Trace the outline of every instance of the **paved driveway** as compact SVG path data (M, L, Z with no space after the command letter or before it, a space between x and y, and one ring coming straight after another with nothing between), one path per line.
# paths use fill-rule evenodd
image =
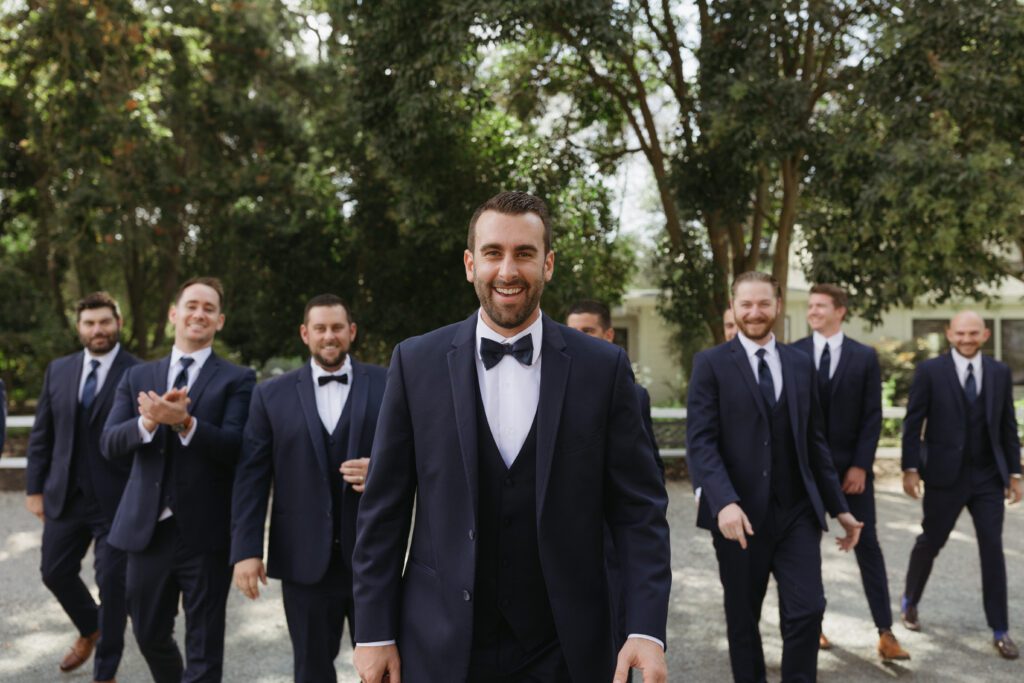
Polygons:
M829 606L824 625L835 646L819 658L821 681L946 681L987 683L1024 680L1024 662L1003 662L992 648L981 605L978 557L970 517L965 513L937 563L919 614L925 631L914 635L897 625L894 630L914 659L899 665L881 665L874 653L876 637L854 559L835 550L830 537L823 540L824 569ZM75 635L66 617L40 582L38 568L41 525L22 508L23 497L17 493L0 493L0 682L90 681L88 670L61 676L56 663ZM694 500L688 482L671 482L670 486L674 581L669 627L670 681L729 681L721 591L713 551L707 534L694 528ZM258 602L249 602L234 591L229 602L225 679L229 683L277 683L291 680L291 651L277 583L273 582ZM890 474L879 479L877 496L882 539L894 601L900 590L911 543L919 528L919 505L899 493L898 479ZM1010 509L1004 533L1009 577L1011 626L1019 644L1024 642L1024 509ZM775 591L770 587L762 625L770 677L778 681L781 652ZM130 634L118 680L128 683L151 680ZM339 681L353 683L358 680L350 666L351 650L346 644L338 661ZM180 638L184 625L180 618L176 632Z

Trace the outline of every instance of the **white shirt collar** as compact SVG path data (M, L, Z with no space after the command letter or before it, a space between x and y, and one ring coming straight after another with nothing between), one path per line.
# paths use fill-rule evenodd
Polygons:
M94 354L86 348L84 350L84 364L85 368L89 368L89 364L91 360L96 360L100 362L100 366L106 368L112 364L117 355L120 350L120 343L118 342L113 349L104 354L100 355Z
M319 366L313 358L310 358L310 365L312 369L312 376L315 382L321 376L349 374L351 382L352 364L350 354L346 354L345 360L342 366L337 371L330 372Z
M975 374L978 375L982 369L982 353L980 350L973 358L969 359L965 357L956 350L956 348L951 346L950 350L957 372L958 376L963 377L966 375L968 364L973 365Z
M543 315L540 311L537 320L524 330L511 337L505 337L491 328L482 320L482 314L478 313L478 318L476 328L476 342L475 346L477 358L480 359L480 341L482 337L501 343L513 343L530 334L533 334L533 363L536 363L540 355L542 347L543 325Z
M776 340L773 333L767 343L762 346L758 344L754 341L746 337L742 332L738 332L737 337L749 357L755 356L758 350L765 349L767 357L776 353Z
M193 359L193 367L197 368L201 368L212 354L212 346L208 346L202 349L190 353L186 353L180 350L175 345L171 352L171 367L173 368L180 360L183 356L187 356Z
M816 331L813 332L813 340L815 348L821 348L827 343L829 346L831 351L834 351L841 346L844 339L844 334L842 329L830 337L826 337L822 334Z

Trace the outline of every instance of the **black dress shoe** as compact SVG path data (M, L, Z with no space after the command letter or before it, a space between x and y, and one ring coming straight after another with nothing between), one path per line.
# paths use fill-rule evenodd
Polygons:
M920 631L921 627L919 622L917 609L915 605L908 605L901 611L902 622L905 628L911 631Z
M1007 633L1002 639L996 639L993 641L994 645L1002 657L1006 659L1013 660L1019 658L1019 649Z

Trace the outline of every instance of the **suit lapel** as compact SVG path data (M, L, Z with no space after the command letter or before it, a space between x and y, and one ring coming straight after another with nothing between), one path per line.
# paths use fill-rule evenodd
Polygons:
M222 361L215 353L211 353L207 360L200 369L199 373L195 381L188 391L188 395L190 399L190 412L194 412L203 393L213 377L218 371Z
M103 386L97 394L90 410L89 422L94 422L103 411L105 406L109 403L111 397L115 391L122 370L125 364L127 355L123 348L118 350L117 354L108 370Z
M955 364L951 352L947 352L942 358L946 368L944 372L949 383L951 391L958 406L961 415L966 415L966 401L963 388L958 377Z
M65 391L68 393L63 400L66 401L68 415L77 415L79 404L79 399L78 395L84 363L84 351L75 355L71 367L72 375L66 385ZM96 402L94 397L94 407Z
M297 373L298 377L296 384L296 389L309 434L316 456L317 464L326 479L329 475L326 452L323 437L323 429L317 408L311 368L308 364L303 370Z
M751 366L745 350L737 336L729 343L731 357L735 363L740 374L748 388L752 396L754 403L762 417L767 423L768 419L767 412L759 386L755 382Z
M776 349L779 356L782 369L783 387L789 406L788 410L792 429L798 452L802 450L802 444L807 442L799 437L801 433L799 426L801 413L805 407L799 401L794 364L777 342Z
M158 360L154 368L155 375L153 385L157 394L162 395L167 392L168 376L170 365L170 355Z
M982 391L985 401L985 409L986 421L989 427L990 434L994 435L999 434L999 426L994 419L995 411L995 397L999 392L995 386L996 380L996 374L993 362L989 357L983 355L982 358Z
M836 371L829 382L830 394L835 394L845 372L851 361L851 357L854 353L852 341L845 334L842 342L840 356Z
M351 406L350 415L349 440L347 450L347 459L369 457L370 453L360 453L361 433L366 410L366 406L368 397L369 381L365 368L353 358L352 363L352 373L350 390L348 400Z
M541 380L537 416L536 487L538 519L542 510L554 455L554 451L572 357L565 352L566 346L563 336L557 326L547 316L543 316L543 342L541 354Z
M464 468L471 499L475 527L477 514L479 489L478 474L476 394L477 390L475 332L478 313L475 313L458 326L447 356L456 426Z

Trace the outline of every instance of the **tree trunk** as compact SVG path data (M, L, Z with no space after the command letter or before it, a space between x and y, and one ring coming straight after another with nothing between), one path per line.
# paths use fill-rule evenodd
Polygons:
M774 328L775 335L780 341L787 342L785 338L786 296L788 280L789 256L800 190L799 173L799 161L802 157L802 152L798 152L782 160L780 167L783 189L782 204L778 224L776 244L773 256L772 273L778 282L782 297L782 308ZM796 323L791 327L796 328Z

